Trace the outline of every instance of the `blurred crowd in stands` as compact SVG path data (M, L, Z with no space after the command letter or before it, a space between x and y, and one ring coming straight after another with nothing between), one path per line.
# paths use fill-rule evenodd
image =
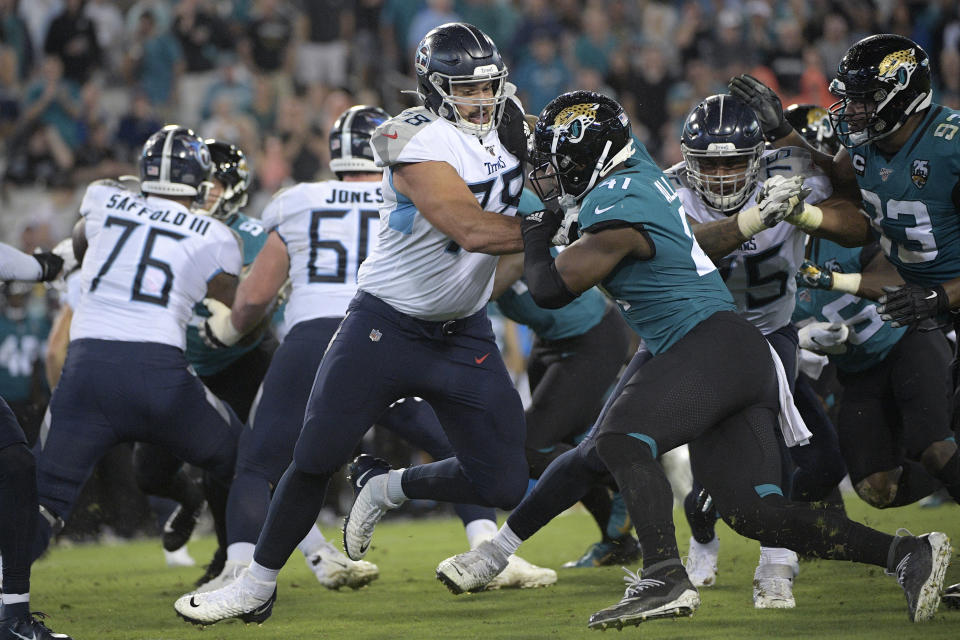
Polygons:
M414 49L427 30L445 22L466 21L481 27L499 45L527 112L536 113L557 94L574 88L601 91L624 103L636 132L664 168L680 160L678 141L684 116L702 97L723 91L730 76L749 71L777 90L786 105L796 102L831 104L827 86L841 56L853 42L871 33L891 32L908 36L922 45L933 60L934 101L960 109L960 3L955 0L24 0L0 0L0 238L25 250L51 247L70 232L85 185L95 179L135 173L141 145L152 132L170 121L189 126L203 136L239 144L248 157L256 182L246 214L257 217L272 193L295 182L327 179L327 132L336 116L353 103L377 104L394 113L416 103L412 65ZM0 394L14 407L28 433L36 436L49 393L43 373L44 342L57 306L56 291L7 284L0 291Z

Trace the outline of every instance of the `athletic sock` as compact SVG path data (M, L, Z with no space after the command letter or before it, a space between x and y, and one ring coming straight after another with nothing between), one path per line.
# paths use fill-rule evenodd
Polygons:
M304 556L308 556L320 549L327 541L315 523L314 525L303 539L298 545L298 549L302 552Z
M512 531L508 524L504 524L493 538L491 542L500 549L508 556L512 556L523 542L516 533Z
M478 519L470 522L465 525L465 531L470 549L474 549L482 542L492 539L497 533L497 525L495 521L487 519Z

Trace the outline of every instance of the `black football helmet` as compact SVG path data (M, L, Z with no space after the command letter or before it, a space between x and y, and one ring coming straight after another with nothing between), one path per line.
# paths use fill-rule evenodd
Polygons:
M213 167L211 176L219 181L223 186L223 190L216 200L209 208L207 213L216 218L223 220L240 211L247 203L251 177L245 156L240 148L230 143L218 141L214 139L206 139L205 143L210 151Z
M744 102L731 94L717 94L705 99L692 110L685 121L681 139L681 152L686 164L686 174L690 183L708 207L728 215L736 212L753 192L757 184L760 159L764 150L764 137L758 120L753 110Z
M209 184L208 180L212 167L211 155L207 145L190 129L176 125L167 125L150 136L143 146L139 165L140 187L143 193L162 196L185 197L193 197L202 201Z
M840 149L841 145L834 131L829 112L823 107L811 104L795 104L788 107L784 112L785 117L792 127L816 149L832 156Z
M920 46L908 38L892 34L880 34L861 39L849 49L839 63L837 77L830 83L830 90L839 100L830 107L831 120L842 145L851 148L879 140L897 131L910 116L929 107L932 99L930 66L927 54Z
M495 44L488 36L475 26L465 23L447 23L434 28L426 34L417 47L415 62L419 93L427 109L452 122L461 130L479 136L497 128L502 117L505 102L515 93L515 86L506 82L508 71ZM455 95L457 86L477 84L491 82L492 96L474 97ZM474 122L470 119L474 114L479 116L480 122Z
M390 118L389 114L379 107L356 105L348 109L339 116L334 124L329 136L330 168L339 178L346 172L381 172L382 168L375 164L370 140L376 128Z
M535 125L530 158L533 169L530 174L531 183L541 199L545 201L564 196L571 196L579 201L602 177L635 153L630 121L621 105L613 99L595 92L581 90L562 94L550 102L542 111Z

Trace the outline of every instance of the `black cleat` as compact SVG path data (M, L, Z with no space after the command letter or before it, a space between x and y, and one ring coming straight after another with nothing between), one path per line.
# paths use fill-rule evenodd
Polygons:
M605 630L611 626L621 630L624 625L638 625L647 620L669 617L690 616L699 606L701 598L678 561L666 561L679 566L679 571L670 565L663 571L664 562L653 566L654 571L646 570L643 577L624 568L628 575L624 579L628 586L620 602L595 613L589 618L588 627L594 629Z
M944 604L951 608L960 609L960 583L957 583L946 588L943 593L942 600Z
M69 635L54 632L46 626L42 620L48 616L41 612L32 612L22 616L0 619L0 640L73 640Z
M895 571L897 580L905 592L911 621L920 622L930 620L937 610L941 596L940 592L950 559L951 551L950 540L946 534L937 531L917 537L902 538L899 543L905 551L897 564Z
M172 552L182 547L189 541L204 507L205 502L201 501L193 508L178 505L163 526L162 541L165 551Z

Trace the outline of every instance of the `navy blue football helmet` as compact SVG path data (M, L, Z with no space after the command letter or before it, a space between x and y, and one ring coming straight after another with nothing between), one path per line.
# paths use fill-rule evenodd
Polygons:
M375 164L370 140L376 128L391 117L382 108L363 105L356 105L348 109L340 115L334 124L329 136L330 162L330 169L339 177L348 172L381 172L382 168Z
M562 94L550 102L541 113L535 125L530 158L533 169L529 176L533 187L543 201L564 196L571 196L579 201L602 177L635 153L630 122L621 105L613 99L595 92L581 90Z
M209 149L213 166L211 176L221 183L223 190L208 210L208 214L223 221L241 210L246 204L248 200L248 191L251 181L251 176L245 156L240 148L230 143L218 141L214 139L206 139L205 143Z
M727 94L719 94L708 97L693 109L685 121L681 139L681 150L686 166L686 173L689 181L706 205L715 210L729 215L737 211L754 191L758 180L759 162L764 149L764 140L758 119L752 109L737 97Z
M897 131L911 115L929 108L932 98L930 69L928 56L920 46L908 38L892 34L880 34L861 39L849 49L839 63L837 77L830 83L830 90L839 100L830 107L831 117L840 142L846 147L850 148L879 140Z
M427 109L452 122L463 131L479 136L497 128L502 117L505 102L515 93L515 86L506 82L508 71L495 44L488 36L475 26L465 23L446 23L428 32L418 45L415 58L415 66L418 82L418 91ZM465 85L474 85L486 82L491 82L491 96L467 96L459 95Z
M793 128L816 149L832 156L840 149L841 145L834 131L829 112L823 107L811 104L794 104L784 110L784 116Z
M202 200L209 185L208 181L212 167L211 155L207 145L190 129L176 125L167 125L150 136L145 143L141 154L139 171L141 192L148 194L178 197L192 197Z

